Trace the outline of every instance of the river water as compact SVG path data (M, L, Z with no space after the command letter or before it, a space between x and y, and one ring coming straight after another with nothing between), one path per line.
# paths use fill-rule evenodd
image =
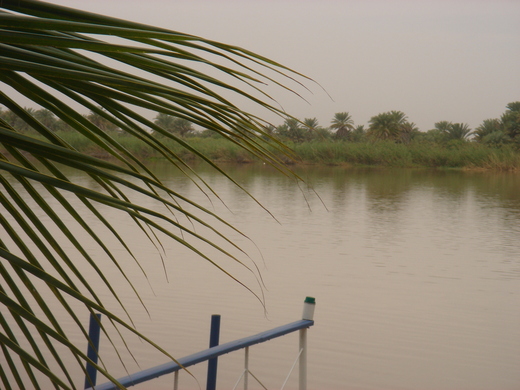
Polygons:
M123 229L148 276L147 281L123 249L116 249L150 312L148 316L116 273L105 269L119 287L139 329L179 358L208 347L210 315L222 314L220 343L243 337L300 319L305 296L316 297L315 326L309 329L308 389L483 390L520 388L520 175L509 173L372 169L349 169L341 167L299 167L295 169L313 188L300 185L263 165L226 166L232 176L272 213L273 217L230 182L202 168L201 176L218 193L222 202L209 193L201 194L194 184L160 165L155 168L167 184L209 207L247 235L252 241L226 230L252 257L244 261L254 269L257 264L265 287L259 289L256 277L217 254L214 259L265 298L266 311L251 293L207 262L164 238L164 267L158 250L124 221ZM250 348L250 370L270 389L280 388L297 354L298 338L296 334ZM244 352L235 352L219 360L218 389L232 389L242 370ZM130 361L126 369L131 372L165 362L164 358L130 336L130 346L140 366ZM205 388L205 366L190 369L196 379L182 372L180 389ZM108 341L102 339L102 352L109 354L106 362L120 377L127 374L110 350ZM173 376L168 376L136 389L173 389ZM297 371L294 372L285 389L297 389ZM114 222L120 216L107 209L108 217ZM250 389L262 388L250 379Z

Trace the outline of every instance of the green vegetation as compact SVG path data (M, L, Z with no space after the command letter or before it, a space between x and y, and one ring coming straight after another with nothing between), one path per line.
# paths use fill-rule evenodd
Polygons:
M520 168L520 153L511 147L497 148L471 143L459 143L446 147L427 143L413 142L406 145L388 141L384 141L372 143L365 142L359 143L336 143L324 141L294 145L295 152L303 162L325 164L347 164L357 166L376 166L395 167L458 168L511 170Z
M518 131L520 105L516 103L507 104L507 110L500 119L487 119L472 132L467 124L444 121L437 122L432 130L420 132L416 125L408 121L404 112L394 111L379 114L371 118L367 130L362 126L356 126L350 114L346 112L336 113L328 129L321 127L316 118L306 118L302 121L289 117L279 127L265 126L265 133L282 141L294 151L295 158L291 159L270 149L283 163L330 164L345 164L359 166L411 167L520 170L520 138ZM258 160L255 156L232 141L212 131L195 131L193 124L186 119L160 113L155 118L156 124L185 140L192 147L213 161L246 163ZM142 158L161 158L160 153L131 136L112 128L108 131L126 148ZM110 156L91 143L88 139L79 137L77 133L66 130L56 130L56 134L81 151L101 157ZM153 132L168 147L185 160L198 159L195 153L181 146L178 142L167 139L159 133ZM57 119L39 110L34 112L46 118L51 129L63 129L64 125ZM100 128L108 128L92 111L87 117L96 122ZM0 116L14 123L19 120L7 111L1 111Z

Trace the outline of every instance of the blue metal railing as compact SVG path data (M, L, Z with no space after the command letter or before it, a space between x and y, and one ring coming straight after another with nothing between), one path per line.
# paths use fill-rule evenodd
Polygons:
M178 359L178 363L170 362L129 375L118 379L118 382L125 387L136 385L167 374L173 373L193 365L213 359L216 368L216 360L219 356L276 338L300 330L300 350L306 357L306 329L315 324L311 316L307 315L306 308L304 308L304 319L280 326L264 332L220 345L217 345L185 357ZM302 379L302 375L306 376L306 359L300 359L300 390L305 390L306 386L306 378ZM89 390L117 390L118 386L111 382L107 382L88 389ZM98 322L94 322L96 326L100 326ZM308 300L305 304L308 306Z
M213 358L208 360L207 383L206 390L216 390L216 382L217 374L218 358ZM210 334L209 348L215 347L219 345L220 327L220 315L212 315L211 321Z
M90 318L89 331L89 338L90 342L87 351L87 357L97 364L99 347L100 337L100 326L101 314L92 314ZM85 388L90 387L91 383L96 383L97 371L95 367L88 362L86 366Z

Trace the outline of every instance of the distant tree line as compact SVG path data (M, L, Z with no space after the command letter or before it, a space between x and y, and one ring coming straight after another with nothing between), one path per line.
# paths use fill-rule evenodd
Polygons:
M54 115L51 111L44 109L25 108L26 111L42 124L52 131L73 131L73 128L68 124ZM34 129L10 110L2 109L0 107L0 119L15 129L22 133L27 133L34 132ZM107 120L101 115L91 111L90 113L84 116L92 123L102 130L107 132L119 130L113 123Z
M431 142L439 144L447 144L451 142L475 142L490 145L513 144L520 146L520 102L513 102L506 105L506 110L500 118L486 119L474 131L465 123L455 123L448 121L439 121L434 124L434 128L425 132L419 130L416 124L408 120L406 114L400 111L389 111L371 117L366 128L362 125L356 125L348 112L336 113L330 123L329 127L321 127L316 118L307 118L302 121L291 118L286 120L282 125L269 129L269 133L284 139L296 142L302 142L323 139L354 142L372 142L380 140L393 141L397 143L407 144L413 141L420 142Z
M323 140L353 142L374 142L380 140L393 141L397 143L408 144L412 142L431 142L439 144L447 144L455 142L475 142L495 146L506 144L514 144L520 146L520 101L508 103L505 111L500 118L486 119L478 127L473 130L465 123L455 123L447 121L441 121L434 124L434 128L424 132L420 131L415 123L409 121L405 113L398 111L392 111L381 113L370 118L367 128L363 125L356 125L349 112L340 112L335 114L328 127L320 126L316 118L306 118L302 120L294 118L288 118L279 126L267 125L264 129L266 134L284 141L291 141L297 143ZM166 131L183 138L192 136L207 137L217 137L214 132L207 130L196 130L194 126L189 120L158 112L153 122ZM46 109L33 109L29 108L28 111L45 126L54 131L71 131L71 127ZM0 110L0 118L7 123L21 132L28 132L33 131L30 126L9 110ZM96 112L91 112L85 116L88 120L103 130L117 132L117 127L103 117L101 109ZM159 137L163 135L155 133Z

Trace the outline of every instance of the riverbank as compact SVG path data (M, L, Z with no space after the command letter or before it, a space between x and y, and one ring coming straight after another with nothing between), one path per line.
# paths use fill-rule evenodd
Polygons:
M418 168L443 168L476 169L504 171L513 171L520 170L520 152L511 145L504 145L499 148L473 142L456 142L443 145L434 143L414 142L406 145L389 141L367 142L352 142L325 140L299 143L290 142L286 145L294 151L294 159L289 159L280 153L273 152L286 164L307 164ZM256 162L257 158L234 143L222 138L188 137L185 141L212 160L218 162L248 163ZM108 158L109 154L74 132L57 132L59 136L79 151L101 158ZM124 148L143 159L159 159L163 158L159 153L135 138L124 135L114 135ZM197 158L193 153L173 141L164 138L160 140L185 161L193 161Z
M431 143L412 143L405 145L389 141L385 142L381 141L372 143L332 142L323 142L294 145L294 150L301 160L312 163L331 164L350 164L356 166L373 166L415 168L448 168L471 169L484 169L505 171L520 170L520 153L510 146L499 148L494 148L480 144L468 142L453 143L448 145L442 145Z

